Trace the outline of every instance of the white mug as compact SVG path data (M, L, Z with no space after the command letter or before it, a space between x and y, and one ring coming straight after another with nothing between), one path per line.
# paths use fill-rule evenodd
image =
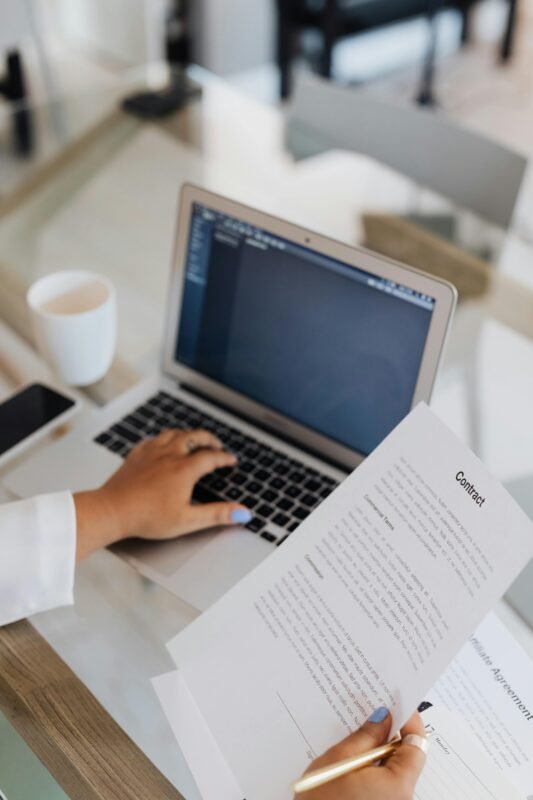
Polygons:
M37 348L60 380L67 385L87 386L101 379L110 367L116 346L117 324L116 296L113 284L105 277L89 271L69 270L50 274L36 281L27 292L27 302L32 314L33 326Z

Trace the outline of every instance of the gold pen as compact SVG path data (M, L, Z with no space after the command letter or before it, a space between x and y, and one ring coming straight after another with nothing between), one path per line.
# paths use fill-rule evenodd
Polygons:
M427 737L420 736L415 734L409 734L402 738L397 737L388 743L369 751L327 766L308 773L292 784L292 790L297 794L308 791L331 781L348 773L370 765L378 761L389 757L403 744L412 744L427 753L428 744Z

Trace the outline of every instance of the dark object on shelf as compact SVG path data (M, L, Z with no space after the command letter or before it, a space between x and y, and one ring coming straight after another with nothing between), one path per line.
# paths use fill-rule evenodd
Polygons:
M287 99L291 92L290 77L292 61L298 52L299 40L302 33L311 30L319 33L322 42L318 72L325 77L331 77L332 52L335 44L342 38L417 17L428 16L431 23L436 12L435 6L458 9L462 15L462 42L466 43L469 39L471 9L478 0L390 0L276 0L278 12L277 47L277 61L280 72L280 96ZM502 59L506 60L511 55L516 16L517 0L509 0L509 13L507 27L502 46ZM431 40L424 68L426 84L432 86L434 66L433 44ZM423 104L428 104L433 99L431 90L428 94L427 90L420 93Z
M28 93L21 54L16 50L9 52L7 56L5 76L0 81L0 92L14 107L12 112L13 126L13 139L15 151L22 156L29 156L34 150L34 128L32 114L26 103Z
M122 106L125 111L142 118L160 118L171 114L178 110L201 91L199 87L188 80L185 73L185 69L190 62L191 51L190 14L189 0L172 0L166 19L165 30L165 50L166 58L171 68L171 74L169 85L160 90L143 92L130 96L123 101Z
M123 101L122 108L129 113L144 119L164 117L173 113L183 106L187 101L201 92L200 88L188 81L184 73L180 72L174 76L168 86L159 91L145 92L130 96Z

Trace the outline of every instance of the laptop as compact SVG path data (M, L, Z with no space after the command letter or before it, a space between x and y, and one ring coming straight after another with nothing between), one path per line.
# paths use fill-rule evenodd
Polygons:
M214 432L239 459L237 467L212 473L198 483L193 496L199 503L223 499L244 503L254 514L246 528L232 526L163 543L130 542L118 549L144 574L158 581L197 609L204 609L285 541L322 500L364 459L419 401L429 400L456 301L456 291L451 284L370 252L348 246L197 187L187 185L182 189L167 309L161 371L93 414L86 422L8 475L6 484L21 497L68 488L74 491L97 487L115 471L136 442L165 428L206 428Z

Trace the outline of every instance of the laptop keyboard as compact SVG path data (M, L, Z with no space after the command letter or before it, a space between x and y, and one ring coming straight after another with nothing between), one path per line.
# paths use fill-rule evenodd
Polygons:
M203 428L213 432L240 461L235 467L219 469L201 479L194 489L193 498L198 502L236 501L249 508L255 516L246 526L250 531L275 544L280 545L338 484L335 480L256 439L164 392L160 392L94 439L96 443L125 458L131 449L144 438L155 435L167 428L188 429Z

